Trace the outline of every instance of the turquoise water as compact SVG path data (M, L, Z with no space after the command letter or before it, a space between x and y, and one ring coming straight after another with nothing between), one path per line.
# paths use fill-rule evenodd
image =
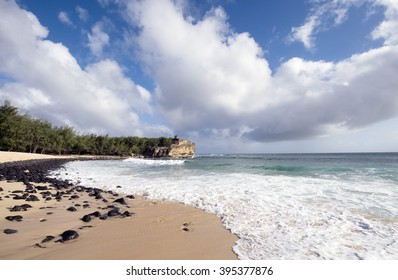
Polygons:
M72 162L67 164L65 170L61 170L61 178L72 180L86 186L93 186L116 190L116 185L122 185L122 192L141 194L151 198L173 200L189 204L220 216L225 227L240 237L233 249L241 259L398 259L398 153L375 153L373 154L276 154L224 155L200 155L190 160L178 161L127 159L123 161L100 161Z

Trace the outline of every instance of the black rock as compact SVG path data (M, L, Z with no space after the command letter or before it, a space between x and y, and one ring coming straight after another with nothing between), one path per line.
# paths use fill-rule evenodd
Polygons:
M59 236L61 236L61 240L59 241L63 242L75 239L79 237L79 235L76 231L72 230L68 230L64 232Z
M40 201L40 200L37 196L33 195L30 195L27 199L26 197L26 201Z
M117 216L121 215L121 214L118 209L113 209L109 211L107 215L110 217Z
M99 218L99 219L104 220L108 219L108 216L106 215L101 215Z
M78 199L80 197L77 195L73 195L72 194L71 199Z
M27 208L32 208L32 206L28 204L24 204L19 206L18 205L14 206L10 209L10 212L16 212L23 211L27 211Z
M72 212L74 212L78 210L74 207L72 206L68 208L65 210Z
M135 199L134 195L127 195L126 198L133 199Z
M88 215L91 215L89 216L100 217L101 215L102 214L98 211L96 211L94 212Z
M4 191L3 188L0 187L0 191Z
M40 191L48 190L48 187L46 186L36 186L35 188Z
M21 215L17 215L13 216L9 216L5 217L6 220L13 221L21 222L23 218Z
M116 188L123 188L120 186L116 186Z
M121 198L117 199L113 202L115 203L119 203L123 205L127 205L126 200L125 202L124 198Z
M25 191L19 190L15 190L15 191L10 192L12 193L22 193Z
M45 243L50 241L54 239L55 239L55 237L50 235L48 236L46 236L41 242L41 243Z
M8 234L12 234L17 233L17 230L11 229L5 229L3 232L3 233Z
M89 206L89 204L83 204L83 208L88 208Z
M90 215L84 215L81 220L84 222L90 222L92 218L91 217Z
M128 211L124 211L126 212L123 212L122 216L125 217L130 217L133 215L131 214L135 214Z

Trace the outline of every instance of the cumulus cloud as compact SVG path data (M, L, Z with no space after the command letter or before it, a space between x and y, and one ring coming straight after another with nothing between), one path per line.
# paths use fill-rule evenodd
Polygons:
M295 140L360 128L384 120L398 116L398 79L398 48L394 41L396 33L392 32L396 17L395 1L379 0L377 4L385 7L385 20L374 31L374 37L385 39L385 46L360 53L339 62L309 61L299 58L293 58L283 63L273 74L270 69L261 48L248 33L235 33L228 24L227 16L222 8L214 8L202 18L194 20L182 10L181 6L170 0L154 1L127 1L128 14L132 22L141 28L136 40L140 48L140 57L157 84L156 95L157 104L164 115L177 129L209 135L235 137L246 137L259 141L272 141ZM364 1L357 0L342 1L322 1L322 6L317 5L303 26L300 37L309 47L313 47L313 35L320 30L322 17L328 14L331 7L338 8L330 18L335 25L341 24L345 19L347 10L354 5L361 5ZM298 29L292 33L299 34Z
M0 31L2 35L0 39L0 72L12 78L0 84L0 99L7 99L20 108L36 116L43 117L56 123L72 125L82 132L109 133L113 135L138 135L172 133L167 127L143 125L140 119L140 113L148 112L151 97L144 90L125 75L123 69L114 60L102 60L83 69L79 65L75 59L64 45L47 40L48 30L40 24L37 18L31 13L22 9L13 1L0 1Z
M58 19L63 23L70 26L73 26L73 23L69 17L68 13L64 11L60 11L58 15Z
M109 45L109 35L103 30L105 25L101 22L97 22L92 28L92 30L90 34L88 34L88 45L90 49L95 56L101 56L103 51L103 48Z

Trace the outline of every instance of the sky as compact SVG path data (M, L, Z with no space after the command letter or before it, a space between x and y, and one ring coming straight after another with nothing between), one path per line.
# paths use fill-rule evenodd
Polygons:
M196 142L198 153L398 152L398 0L288 0L272 1L250 0L96 0L87 1L67 0L0 0L0 103L8 100L23 113L50 121L56 125L73 126L79 134L94 133L115 136L136 136L153 137L178 135Z

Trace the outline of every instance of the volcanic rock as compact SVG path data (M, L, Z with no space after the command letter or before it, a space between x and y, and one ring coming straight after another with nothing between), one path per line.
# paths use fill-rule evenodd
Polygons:
M3 232L3 233L8 234L12 234L17 233L17 230L11 229L5 229Z
M90 222L92 218L91 217L90 215L84 215L81 220L84 222Z
M64 232L60 235L61 237L60 243L61 242L63 242L75 239L79 237L79 235L76 231L72 230L68 230Z

